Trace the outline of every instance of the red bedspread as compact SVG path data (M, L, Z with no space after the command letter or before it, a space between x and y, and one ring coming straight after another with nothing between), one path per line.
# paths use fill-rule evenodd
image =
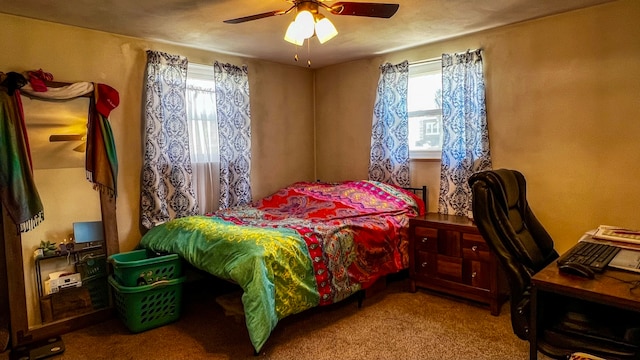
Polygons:
M260 225L264 227L265 221L272 222L274 226L284 226L294 229L302 236L307 244L311 258L324 258L324 262L315 260L314 264L321 305L333 303L351 295L354 283L365 290L381 276L408 268L408 219L424 212L424 202L413 193L395 186L373 181L347 181L339 183L298 182L256 202L253 207L262 211ZM236 218L231 210L216 214L240 225L247 224L246 218ZM325 278L331 273L331 285Z

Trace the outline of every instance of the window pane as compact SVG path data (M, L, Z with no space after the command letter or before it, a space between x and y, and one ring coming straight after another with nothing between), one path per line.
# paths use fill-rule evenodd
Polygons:
M441 115L437 115L435 116L423 116L409 117L409 144L410 150L431 150L429 151L441 150L442 146L442 134Z
M192 163L218 163L218 146L217 121L215 91L215 84L213 78L213 67L209 66L189 63L187 75L186 104L187 119L189 126L190 148Z
M409 78L408 97L408 111L410 112L419 110L436 109L441 109L441 75L439 74L422 75Z
M408 91L409 131L409 147L412 158L439 158L442 146L442 94L441 65L439 60L422 64L410 65Z

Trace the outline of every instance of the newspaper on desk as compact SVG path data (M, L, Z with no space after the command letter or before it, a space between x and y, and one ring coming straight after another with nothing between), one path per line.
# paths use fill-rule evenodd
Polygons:
M605 225L601 225L594 231L593 237L597 239L610 240L627 244L635 244L640 245L640 230L625 229L620 227Z
M615 246L622 249L616 255L607 266L619 269L636 272L640 273L640 231L636 230L625 229L620 227L606 225L602 225L595 229L584 234L580 241L591 241Z

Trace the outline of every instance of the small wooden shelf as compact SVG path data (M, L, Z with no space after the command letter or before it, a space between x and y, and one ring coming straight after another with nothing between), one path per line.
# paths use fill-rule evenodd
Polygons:
M99 245L85 247L65 253L59 253L36 257L35 262L37 288L40 301L41 319L44 323L55 321L109 307L110 303L109 290L107 280L107 271L106 256L103 243ZM46 294L41 266L43 262L56 261L68 261L69 258L73 260L75 271L81 275L82 286L63 289L54 293Z

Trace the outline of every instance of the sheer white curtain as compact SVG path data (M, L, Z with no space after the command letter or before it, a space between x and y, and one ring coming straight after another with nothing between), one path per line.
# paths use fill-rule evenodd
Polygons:
M213 66L189 63L187 77L186 103L190 148L190 152L193 174L192 181L199 207L198 214L210 213L218 209L220 194L220 164L218 130L216 105L215 86L213 78Z

